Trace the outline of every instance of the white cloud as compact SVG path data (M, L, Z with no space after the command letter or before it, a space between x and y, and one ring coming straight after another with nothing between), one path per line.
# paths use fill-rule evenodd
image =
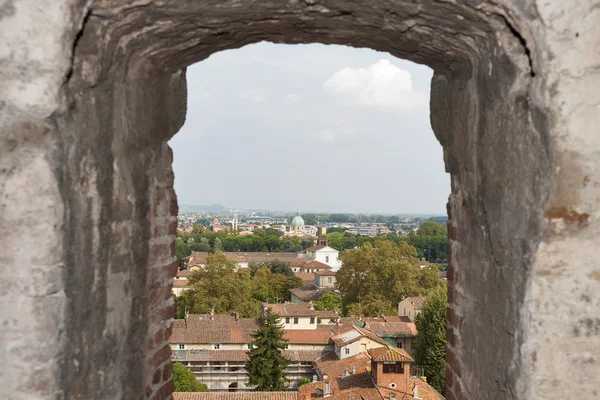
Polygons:
M345 98L356 104L364 106L381 106L404 110L410 110L427 105L428 94L421 92L413 91L411 73L396 66L386 59L382 59L367 68L354 68L346 67L334 73L323 85L324 91L333 95Z
M253 103L264 103L266 100L266 94L264 91L255 89L250 89L248 90L244 90L239 93L239 96L241 99L249 101Z

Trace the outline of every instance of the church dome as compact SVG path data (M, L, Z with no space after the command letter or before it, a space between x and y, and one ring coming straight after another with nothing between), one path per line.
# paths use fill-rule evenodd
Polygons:
M300 215L298 211L296 215L293 219L291 223L292 226L304 226L305 224L303 219Z

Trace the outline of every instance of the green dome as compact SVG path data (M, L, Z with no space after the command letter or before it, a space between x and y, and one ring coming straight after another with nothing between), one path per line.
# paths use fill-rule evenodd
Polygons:
M305 224L303 219L299 214L299 212L297 212L297 214L293 219L291 223L292 226L304 226Z

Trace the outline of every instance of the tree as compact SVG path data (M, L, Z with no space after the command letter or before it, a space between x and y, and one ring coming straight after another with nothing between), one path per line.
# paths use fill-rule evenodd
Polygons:
M249 357L245 367L248 373L249 380L247 384L252 386L256 386L256 391L286 391L286 369L290 363L289 359L285 357L281 351L285 348L283 336L284 334L283 326L279 324L279 315L272 313L268 308L264 315L259 318L259 329L255 332L251 334L252 340L252 348L249 352Z
M429 293L426 301L421 311L417 316L415 321L418 332L416 343L415 358L416 364L423 367L428 382L437 390L443 394L445 386L446 348L447 343L446 326L446 311L448 302L447 295L447 287L444 285L436 288Z
M215 238L213 246L215 253L222 251L223 247L222 242L219 238Z
M427 291L429 291L441 285L442 281L439 276L439 270L438 266L434 264L430 264L420 269L419 274L419 283L420 287Z
M209 313L213 308L216 313L226 313L237 312L243 317L257 317L260 303L252 298L253 285L249 269L245 268L238 269L235 261L228 260L223 253L208 254L205 267L192 273L189 278L191 289L183 293L181 297L186 297L189 313Z
M359 316L369 316L392 315L396 314L397 309L394 306L390 301L382 296L373 294L369 294L363 299L361 299L359 303L352 303L347 306L346 315Z
M419 269L416 249L404 242L397 244L389 240L378 240L373 247L370 243L364 244L361 248L347 250L341 253L340 258L343 264L336 274L336 284L342 295L346 307L361 300L363 311L367 309L374 312L382 309L387 311L393 309L403 297L417 295L423 291L418 284ZM382 302L388 304L388 306L382 306Z
M447 227L444 226L436 222L430 221L424 221L417 233L417 235L422 236L447 236Z
M208 388L206 384L201 383L197 381L192 371L188 369L182 364L179 362L175 362L173 366L173 370L174 392L208 392Z
M336 310L341 313L342 307L342 297L338 294L334 292L330 292L325 294L317 301L313 305L315 309L320 311L325 310Z
M301 377L298 382L299 383L298 387L304 386L305 385L311 383L311 382L310 378L306 377Z
M182 239L178 238L177 237L175 244L175 249L176 257L179 262L179 268L182 269L185 267L185 261L187 257L191 255L191 251L189 247Z
M199 242L198 249L197 251L206 252L208 252L210 249L210 245L208 239L204 237L202 237Z

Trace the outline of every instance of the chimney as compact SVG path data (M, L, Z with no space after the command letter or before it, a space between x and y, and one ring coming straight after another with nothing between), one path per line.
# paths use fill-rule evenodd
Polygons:
M413 389L412 388L413 396L416 399L422 399L419 396L419 388L417 384L415 382Z
M331 395L330 390L330 384L328 380L324 380L323 391L323 397L328 397Z
M314 309L314 307L312 301L309 301L309 310L313 311Z
M356 374L356 366L352 366L352 373L353 375Z

